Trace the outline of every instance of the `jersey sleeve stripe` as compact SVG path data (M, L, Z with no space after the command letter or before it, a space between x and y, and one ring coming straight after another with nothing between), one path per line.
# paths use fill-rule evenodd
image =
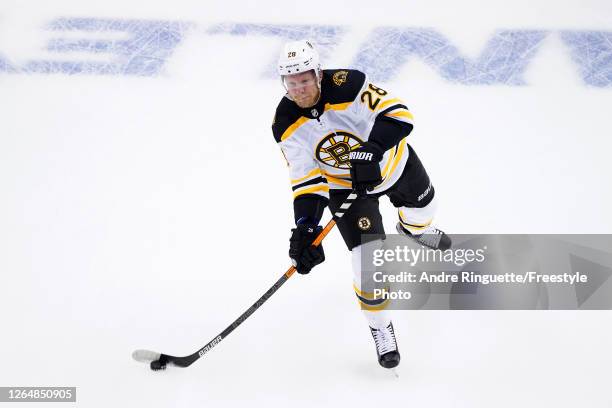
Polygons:
M391 175L395 170L401 160L402 157L405 149L406 143L403 139L400 143L400 145L392 166L388 174Z
M379 115L385 115L398 109L402 109L406 111L409 111L407 107L405 105L401 104L397 104L379 112Z
M286 129L283 133L281 137L281 141L283 141L290 137L297 129L309 120L310 119L302 116L295 122Z
M397 150L397 148L395 145L391 150L389 155L388 158L387 162L384 167L382 172L381 173L384 180L387 176L387 173L390 165L392 162Z
M407 111L401 110L399 111L385 114L384 116L392 118L396 118L407 119L406 121L410 121L410 122L414 119L413 115L409 112Z
M397 147L392 148L397 150L395 156L389 156L389 159L385 167L381 173L383 180L379 185L379 186L383 184L393 175L396 168L401 161L405 150L405 144L406 146L405 140L401 140ZM389 164L391 166L389 169Z
M392 104L401 104L402 101L398 98L394 98L385 101L379 104L376 110L382 111L383 110L388 106Z

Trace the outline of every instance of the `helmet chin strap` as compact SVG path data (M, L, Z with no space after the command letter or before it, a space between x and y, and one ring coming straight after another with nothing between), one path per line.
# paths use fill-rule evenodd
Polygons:
M322 79L322 71L319 69L315 70L315 72L317 79L317 86L319 90L319 94L318 97L313 106L314 106L320 101L322 93L321 85Z
M313 105L308 108L310 108L316 106L319 102L321 98L321 90L319 86L319 94L316 101L315 101Z
M315 75L317 79L317 84L320 91L321 89L322 76L322 72L320 69L316 69L315 71Z
M321 70L315 70L315 75L317 79L317 86L319 90L319 94L315 102L310 106L307 108L311 108L317 105L321 99L322 93L321 86L322 78L322 74Z

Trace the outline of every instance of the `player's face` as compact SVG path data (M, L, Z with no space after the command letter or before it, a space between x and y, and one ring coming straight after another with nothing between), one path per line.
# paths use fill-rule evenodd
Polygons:
M314 70L302 73L293 75L284 76L283 79L286 89L291 97L300 108L308 108L314 106L317 102L319 98L320 92Z

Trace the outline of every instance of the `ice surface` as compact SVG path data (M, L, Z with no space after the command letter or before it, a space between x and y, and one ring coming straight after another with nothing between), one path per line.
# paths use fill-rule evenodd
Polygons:
M601 2L538 2L538 7L552 12L536 18L533 2L446 2L436 7L409 2L376 13L371 2L310 2L308 9L272 8L228 1L225 7L191 1L134 5L128 2L109 0L100 5L66 1L36 2L32 10L46 8L48 25L39 27L45 45L40 56L22 63L0 46L0 311L2 321L0 386L78 386L76 407L140 406L157 407L229 406L304 407L320 406L509 407L526 406L610 408L612 399L608 391L612 324L609 312L397 312L394 318L402 359L398 380L377 365L374 346L352 290L350 258L337 230L324 241L327 260L308 276L295 276L237 330L194 365L154 373L129 355L140 347L185 356L207 343L266 291L288 267L287 240L292 220L291 191L284 161L270 131L273 112L284 91L277 79L266 79L283 38L314 36L330 59L353 38L368 39L351 59L406 102L416 117L412 143L433 179L440 202L438 226L451 232L558 233L610 233L612 228L610 109L610 28L592 16L611 16L610 6ZM444 29L459 21L491 30L480 47ZM394 229L396 213L385 198L380 205L388 232ZM11 21L13 9L0 3L0 22ZM245 62L229 66L226 75L213 68L228 59ZM21 39L1 30L0 44ZM482 50L468 57L463 48Z

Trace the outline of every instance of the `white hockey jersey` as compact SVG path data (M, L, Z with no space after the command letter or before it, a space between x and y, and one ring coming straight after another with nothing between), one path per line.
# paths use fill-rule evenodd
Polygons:
M411 124L413 117L403 102L386 91L368 82L366 74L356 70L324 70L321 86L321 98L314 107L305 109L301 108L286 96L279 103L272 128L275 137L288 163L294 199L305 194L314 194L329 198L329 189L351 189L349 152L356 149L367 140L377 117L383 115L388 119ZM401 176L408 158L408 150L405 138L396 145L385 152L380 164L382 180L369 194L381 193L390 188Z

